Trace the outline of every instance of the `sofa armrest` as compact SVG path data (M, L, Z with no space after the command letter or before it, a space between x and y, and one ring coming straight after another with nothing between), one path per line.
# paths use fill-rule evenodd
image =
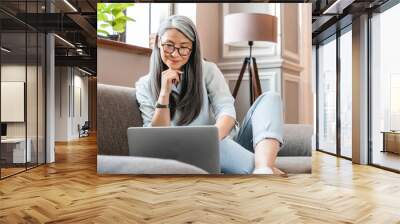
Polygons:
M141 157L123 156L119 156L97 155L97 173L100 174L207 174L207 172L195 166L174 160Z
M312 149L311 144L312 138L312 134L313 130L311 125L295 124L284 124L284 143L281 149L278 154L278 156L311 156Z

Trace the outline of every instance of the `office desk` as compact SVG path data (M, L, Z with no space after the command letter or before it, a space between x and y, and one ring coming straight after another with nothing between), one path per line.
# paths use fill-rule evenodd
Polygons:
M30 138L27 138L27 142L28 144L25 143L25 138L8 138L4 139L1 139L1 156L6 162L7 163L21 163L30 162L31 160L31 148L32 142ZM26 150L25 152L25 145L27 145ZM27 161L24 160L27 159Z
M380 133L383 133L383 151L381 152L390 152L398 154L400 154L400 133L399 131L393 132L395 131L384 131Z

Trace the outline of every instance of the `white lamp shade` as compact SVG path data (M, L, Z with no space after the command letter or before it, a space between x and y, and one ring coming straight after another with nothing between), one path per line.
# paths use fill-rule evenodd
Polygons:
M229 14L224 17L224 44L235 46L248 46L248 41L255 41L255 46L257 46L257 41L277 43L277 17L272 15L257 13L236 13L234 14Z

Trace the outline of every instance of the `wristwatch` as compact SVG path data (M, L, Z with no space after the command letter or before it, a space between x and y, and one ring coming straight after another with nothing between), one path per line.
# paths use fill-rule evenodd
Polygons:
M156 102L155 107L158 108L169 108L169 105L168 104L164 105L166 104L161 104L158 102Z

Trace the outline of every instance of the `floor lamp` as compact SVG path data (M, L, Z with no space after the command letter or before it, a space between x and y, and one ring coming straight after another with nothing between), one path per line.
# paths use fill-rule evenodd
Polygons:
M252 55L252 50L253 46L257 47L259 45L263 46L263 42L268 42L277 43L277 18L271 15L258 13L236 13L227 15L224 18L224 44L235 47L249 47L249 56L245 57L241 68L239 76L233 91L233 97L236 98L244 74L247 68L248 69L249 77L250 101L250 105L254 102L257 97L262 94L261 86L258 71L256 60Z

